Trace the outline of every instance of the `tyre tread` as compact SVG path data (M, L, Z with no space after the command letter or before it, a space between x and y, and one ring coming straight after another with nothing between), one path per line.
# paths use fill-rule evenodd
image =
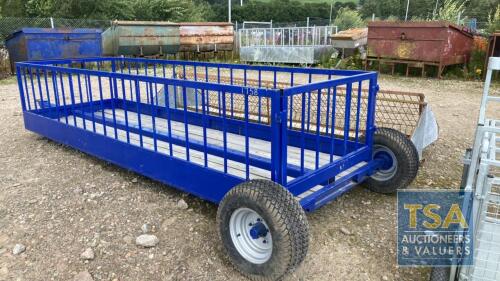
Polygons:
M280 260L276 266L285 269L277 276L267 276L244 273L238 266L235 266L239 272L253 280L259 281L276 280L280 280L287 274L295 270L303 261L307 255L309 238L309 227L305 213L298 201L294 198L292 194L279 184L266 180L250 180L239 185L230 190L224 197L219 206L223 206L228 199L237 196L243 196L248 197L257 202L261 202L262 206L266 208L274 219L275 226L280 229L284 241L288 241L286 247L282 250L288 258ZM222 224L220 211L224 208L219 207L217 215L217 221L218 225ZM222 237L220 231L218 235ZM227 253L227 247L224 247Z
M412 142L403 134L395 129L382 127L377 129L374 135L374 144L377 144L377 141L384 141L389 143L395 147L397 151L393 151L397 156L402 157L398 163L398 168L403 168L403 173L398 172L394 179L384 182L378 181L372 178L368 178L365 182L365 184L370 190L381 193L392 193L399 189L404 189L414 180L418 173L419 163L418 152Z

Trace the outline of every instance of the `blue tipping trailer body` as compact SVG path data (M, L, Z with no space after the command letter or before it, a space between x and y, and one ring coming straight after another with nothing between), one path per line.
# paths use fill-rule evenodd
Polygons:
M349 190L384 164L381 160L372 157L376 93L378 89L377 74L373 72L226 64L199 62L123 58L89 58L82 59L24 62L16 65L25 125L27 129L69 146L216 203L235 185L253 178L266 178L284 186L298 199L306 211L313 211ZM166 101L157 102L163 91ZM322 76L324 80L313 82L316 76ZM105 71L104 64L109 64L111 71ZM305 79L301 86L298 79L300 75ZM264 75L270 78L266 87ZM362 88L368 88L367 94L362 94ZM173 103L167 99L182 99ZM238 85L236 75L242 79ZM225 76L229 83L221 82ZM286 79L287 87L281 85ZM210 73L217 73L211 79Z

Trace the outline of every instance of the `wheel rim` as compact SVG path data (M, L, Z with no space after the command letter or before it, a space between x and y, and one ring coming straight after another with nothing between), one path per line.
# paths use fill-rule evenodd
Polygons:
M375 173L371 177L378 181L386 181L391 179L397 172L397 168L398 164L397 159L395 155L392 150L385 146L379 145L374 145L373 158L376 159L383 159L384 165Z
M255 264L262 264L269 260L272 254L272 237L267 224L258 213L248 208L239 208L232 213L229 224L230 236L235 247L239 254L248 261Z

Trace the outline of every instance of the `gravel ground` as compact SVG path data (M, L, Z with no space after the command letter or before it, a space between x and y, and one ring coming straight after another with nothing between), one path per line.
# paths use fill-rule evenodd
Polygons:
M24 130L16 80L8 79L0 82L0 280L90 280L171 280L244 280L232 267L222 251L215 225L216 206L56 143ZM396 266L396 197L371 193L362 188L356 189L308 216L312 238L306 262L287 280L428 280L429 269L401 269ZM440 139L423 153L425 158L413 188L458 188L460 179L462 153L471 144L483 83L411 78L397 78L382 76L379 83L383 89L423 92L436 115L440 128ZM145 231L158 237L159 242L143 237L146 242L156 246L148 248L136 246L136 238ZM21 254L13 255L14 248ZM23 249L15 244L25 245Z

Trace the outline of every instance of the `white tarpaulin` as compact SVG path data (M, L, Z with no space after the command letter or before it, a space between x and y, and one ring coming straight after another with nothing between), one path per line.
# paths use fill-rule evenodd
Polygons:
M438 125L434 115L429 105L426 105L423 110L416 127L411 138L412 141L417 149L419 155L419 159L422 159L422 153L425 148L434 142L438 139L439 131Z

